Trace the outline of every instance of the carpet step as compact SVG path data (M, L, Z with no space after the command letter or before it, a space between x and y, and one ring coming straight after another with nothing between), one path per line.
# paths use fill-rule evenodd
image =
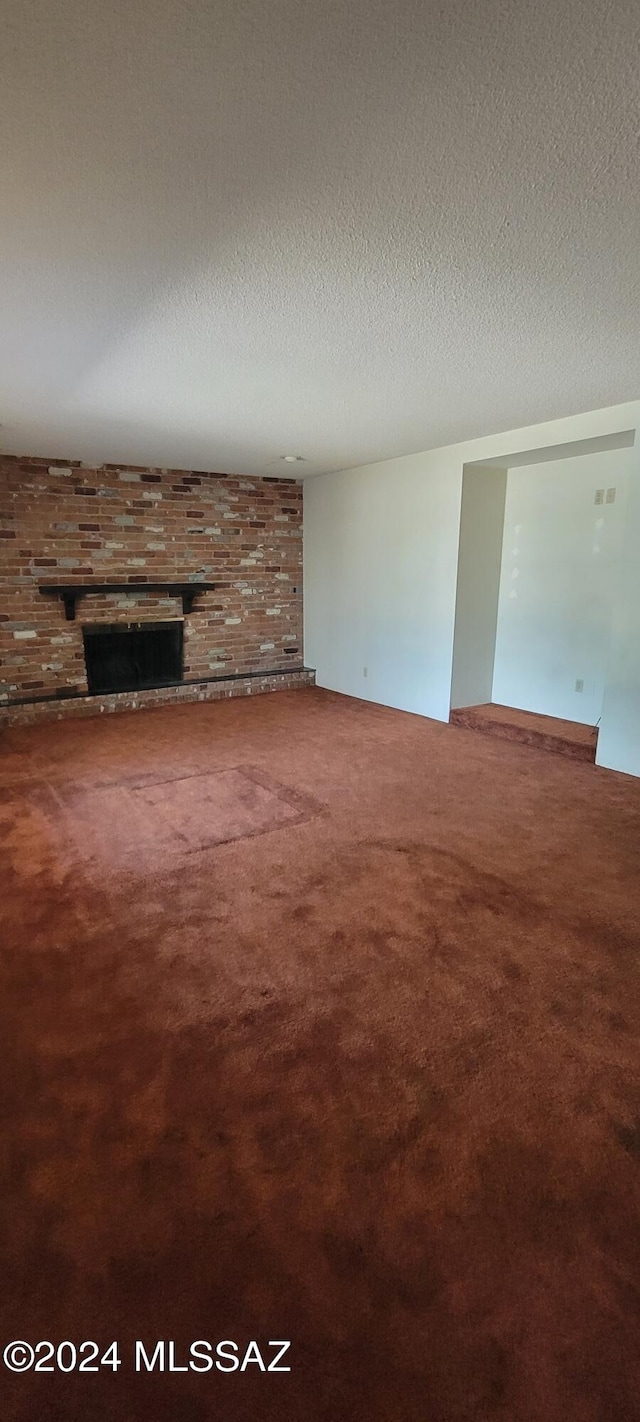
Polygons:
M595 764L597 741L597 728L492 703L478 705L452 709L450 715L450 724L504 739L529 745L565 757Z

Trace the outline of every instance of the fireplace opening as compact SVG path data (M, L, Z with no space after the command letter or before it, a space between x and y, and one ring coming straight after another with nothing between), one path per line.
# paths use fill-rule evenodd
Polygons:
M180 619L160 622L91 625L83 627L84 651L89 693L104 693L135 690L172 685L183 681L183 623Z

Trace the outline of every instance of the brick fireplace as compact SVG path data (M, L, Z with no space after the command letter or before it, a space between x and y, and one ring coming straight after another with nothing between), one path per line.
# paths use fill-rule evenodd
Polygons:
M0 720L8 723L117 710L166 701L208 699L310 683L314 676L304 668L302 637L302 484L295 480L109 465L95 467L60 460L0 456ZM90 695L84 651L89 629L166 624L181 620L182 683Z

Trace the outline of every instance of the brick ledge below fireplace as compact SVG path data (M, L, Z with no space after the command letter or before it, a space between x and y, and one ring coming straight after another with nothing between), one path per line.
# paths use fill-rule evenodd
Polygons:
M60 720L72 717L85 717L148 708L167 704L226 699L231 697L253 695L315 685L315 670L307 668L274 672L235 674L226 678L218 677L209 680L181 682L173 685L142 690L58 698L51 697L19 702L0 704L0 726L24 725L47 720Z

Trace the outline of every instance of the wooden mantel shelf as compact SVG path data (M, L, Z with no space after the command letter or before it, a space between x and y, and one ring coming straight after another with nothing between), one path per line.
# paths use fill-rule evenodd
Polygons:
M219 584L208 582L184 582L106 583L88 583L40 585L39 590L43 596L58 596L64 603L66 620L75 620L76 602L89 594L120 594L137 596L154 593L163 593L168 596L181 597L183 610L185 616L192 611L194 601L200 592L214 590Z

